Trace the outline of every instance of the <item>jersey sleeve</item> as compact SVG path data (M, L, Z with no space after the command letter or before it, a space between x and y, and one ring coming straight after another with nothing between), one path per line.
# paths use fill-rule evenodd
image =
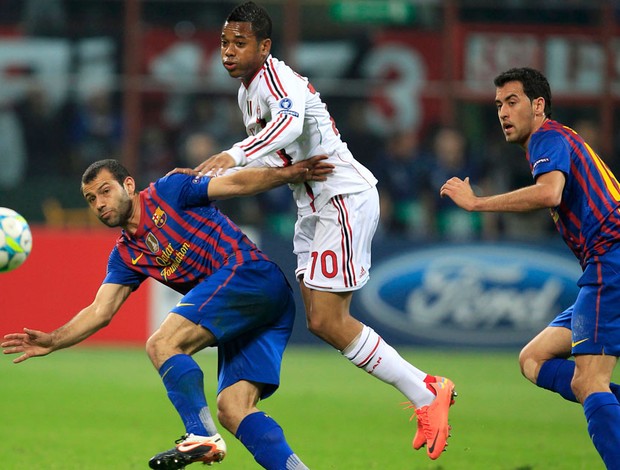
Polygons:
M254 161L269 159L270 155L294 142L302 134L305 115L306 94L308 90L308 83L304 78L295 74L289 69L284 69L275 78L269 73L265 73L261 80L259 88L259 102L261 107L270 109L270 118L263 129L255 135L251 136L236 144L226 152L230 154L238 165L245 165Z
M529 159L532 170L532 175L534 179L543 174L553 171L561 171L565 174L569 174L571 161L569 144L566 140L559 132L552 131L543 132L538 135L534 134L529 147Z
M107 267L106 275L102 283L104 284L109 283L130 286L135 291L147 277L147 276L131 269L122 259L117 247L115 247L110 254Z
M208 186L211 180L210 176L193 176L177 173L162 178L154 183L156 191L167 201L172 201L181 208L185 207L206 206L211 202L208 196Z

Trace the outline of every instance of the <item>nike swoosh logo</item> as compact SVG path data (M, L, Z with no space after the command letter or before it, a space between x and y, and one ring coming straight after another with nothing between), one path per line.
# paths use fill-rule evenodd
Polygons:
M196 304L190 303L184 303L180 302L176 304L176 308L177 307L194 306Z
M174 366L170 366L162 375L161 373L161 379L163 380L166 375L172 370Z
M144 253L140 253L135 259L132 256L131 260L132 264L134 265L140 260Z
M215 445L208 442L202 442L200 441L198 442L182 443L177 446L177 450L181 452L186 452L184 453L190 452L195 449L203 446L207 446L211 449L209 450L211 451L215 449Z
M438 430L432 443L429 447L428 449L429 453L433 453L436 443L439 434L439 430Z
M587 339L584 339L574 342L571 343L573 348L580 344L585 342L589 340L589 338L585 338Z

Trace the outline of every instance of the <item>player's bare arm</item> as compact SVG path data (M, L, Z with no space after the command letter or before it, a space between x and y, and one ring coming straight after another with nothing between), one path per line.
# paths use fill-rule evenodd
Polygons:
M535 184L505 193L491 196L476 196L467 177L464 181L457 177L450 178L440 189L440 195L451 199L460 207L468 211L489 212L525 212L539 209L556 207L560 204L566 176L560 171L552 171L538 177Z
M5 341L0 344L4 354L22 354L12 361L18 364L32 357L47 355L54 351L72 346L84 340L109 323L131 292L131 287L115 284L102 284L92 304L84 308L67 323L50 333L24 328L24 332L8 334L4 336Z
M328 156L320 155L299 162L293 165L278 168L272 167L248 168L223 176L213 178L208 186L209 198L214 199L223 199L238 196L247 196L259 193L287 183L293 184L311 181L325 181L334 168L332 164L326 162Z

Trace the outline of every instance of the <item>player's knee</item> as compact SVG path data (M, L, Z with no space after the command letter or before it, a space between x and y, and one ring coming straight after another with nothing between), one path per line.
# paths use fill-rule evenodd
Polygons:
M236 427L234 424L234 420L232 415L230 414L228 409L220 409L218 406L217 414L217 418L221 425L230 432L233 434L238 426L238 422Z
M601 381L601 377L596 374L588 374L580 373L577 368L571 382L571 388L578 401L583 404L585 400L590 394L608 390L608 385Z
M217 418L221 425L234 435L240 423L244 416L247 415L247 411L243 409L242 404L225 397L219 396L217 402Z
M157 346L157 339L154 334L148 338L146 342L145 347L147 354L150 358L152 358Z
M322 318L317 315L315 316L311 316L307 317L307 326L309 331L315 335L321 337L323 333L327 330L326 325L326 321Z
M335 346L333 343L336 337L338 337L340 333L343 329L335 319L324 316L316 315L311 317L307 318L307 325L310 332L320 338Z
M148 338L145 346L147 354L155 366L158 367L161 357L166 355L165 348L165 343L161 335L157 331Z
M519 357L519 364L522 375L529 380L535 383L536 381L536 371L539 370L539 361L534 353L530 347L526 346L520 351Z
M584 400L588 392L589 385L585 379L581 375L575 374L571 381L571 388L575 396L579 402L583 403Z

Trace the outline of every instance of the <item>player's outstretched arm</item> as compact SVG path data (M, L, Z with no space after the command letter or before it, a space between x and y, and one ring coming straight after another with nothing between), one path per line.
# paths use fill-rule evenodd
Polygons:
M517 189L509 192L490 196L476 196L467 177L463 180L457 177L450 178L440 189L440 196L450 198L460 207L468 211L507 212L524 212L546 208L556 207L561 203L565 180L564 172L556 170L541 175L536 178L535 184Z
M5 341L0 344L4 354L22 354L12 361L18 364L32 357L44 356L54 351L72 346L84 340L109 323L131 292L131 287L114 284L103 284L100 288L93 303L76 314L69 322L50 333L24 328L23 333L12 333L4 336Z
M326 162L328 157L324 155L319 155L286 167L262 167L258 168L250 167L222 176L213 178L209 184L208 189L210 199L223 199L238 196L250 196L287 183L294 184L312 181L325 181L334 169L334 165Z

